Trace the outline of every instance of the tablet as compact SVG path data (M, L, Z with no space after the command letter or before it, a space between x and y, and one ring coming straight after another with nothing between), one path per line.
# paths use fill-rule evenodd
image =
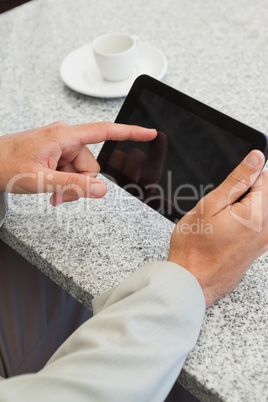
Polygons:
M152 128L158 131L157 137L152 142L114 141L106 141L99 154L98 161L101 167L101 173L133 195L175 223L191 209L195 206L199 199L218 186L252 149L258 149L262 151L267 159L267 139L264 134L182 93L147 75L142 75L137 78L123 104L115 122Z

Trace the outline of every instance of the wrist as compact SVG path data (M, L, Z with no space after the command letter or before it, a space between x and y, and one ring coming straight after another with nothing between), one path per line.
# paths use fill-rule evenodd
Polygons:
M215 297L215 293L214 288L208 285L209 281L206 280L205 275L206 270L197 263L192 258L190 262L188 258L179 258L178 256L174 256L173 257L171 253L170 254L168 258L168 262L172 262L175 263L181 267L182 267L192 275L193 275L199 284L204 296L205 300L206 308L207 308L217 300L217 297Z

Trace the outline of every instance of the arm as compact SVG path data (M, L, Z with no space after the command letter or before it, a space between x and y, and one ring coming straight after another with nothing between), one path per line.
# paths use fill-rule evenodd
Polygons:
M36 394L39 401L60 400L67 402L94 401L102 401L117 402L118 400L134 402L163 401L175 381L188 354L196 343L205 310L205 303L202 291L195 277L176 264L159 262L146 265L120 284L106 299L101 311L76 331L59 349L44 368L37 374L20 376L1 382L0 389L1 402L8 402L22 400L36 402Z
M260 174L264 163L264 156L258 151L252 151L220 186L198 203L196 207L179 222L172 235L168 263L155 263L146 266L111 292L95 300L95 309L101 312L79 329L56 353L40 373L18 377L3 382L0 386L1 401L16 401L24 394L29 402L44 397L44 401L52 399L67 401L101 400L118 401L118 394L123 400L162 401L178 374L186 356L193 347L198 335L204 310L204 294L207 307L232 290L240 280L250 264L267 249L268 223L267 215L268 183L267 171ZM73 132L58 129L60 149L51 157L51 139L48 143L49 152L44 152L44 145L38 150L43 158L32 159L32 149L30 155L29 171L42 171L48 181L50 161L64 171L53 174L54 182L48 186L45 180L43 190L54 189L52 204L76 199L78 194L91 197L92 175L88 180L76 174L67 174L82 165L77 153L75 159L69 159L71 154L66 148L70 139L70 148L76 147L76 142L83 143L94 137L83 126ZM30 180L13 183L15 192L34 192L42 190L36 186L36 181L32 175ZM201 220L213 229L207 233L192 233L190 228ZM106 128L105 137L127 139L120 128ZM127 138L144 134L136 128L128 129ZM251 191L242 199L238 199L252 186ZM155 135L147 131L147 141ZM84 190L77 194L77 187ZM71 189L65 183L72 183ZM57 199L58 189L61 199ZM250 253L244 252L250 248ZM54 134L53 141L56 145Z

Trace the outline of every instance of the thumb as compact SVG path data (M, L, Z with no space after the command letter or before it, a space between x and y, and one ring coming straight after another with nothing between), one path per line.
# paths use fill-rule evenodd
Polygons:
M213 208L213 213L216 214L227 206L232 204L240 198L254 183L258 177L263 167L265 162L265 158L262 152L258 150L253 150L243 160L229 175L219 186L205 197L206 201L206 205L210 208Z
M78 199L82 197L89 198L101 198L106 194L107 190L106 184L100 180L85 174L72 173L56 171L48 171L50 172L44 175L44 190L47 192L52 192L54 193L51 198L52 205L56 206L62 202L69 201L73 201Z

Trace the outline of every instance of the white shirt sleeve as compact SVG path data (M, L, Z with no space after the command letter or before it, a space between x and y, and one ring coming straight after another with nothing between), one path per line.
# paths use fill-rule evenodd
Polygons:
M80 327L56 352L44 368L39 373L18 376L7 380L0 381L0 402L16 402L21 401L34 402L39 401L76 402L101 401L116 402L120 401L137 402L163 402L177 378L187 356L197 341L205 309L205 300L201 289L195 277L186 270L176 264L167 262L148 263L138 270L114 289L95 299L94 304L95 316Z

